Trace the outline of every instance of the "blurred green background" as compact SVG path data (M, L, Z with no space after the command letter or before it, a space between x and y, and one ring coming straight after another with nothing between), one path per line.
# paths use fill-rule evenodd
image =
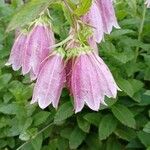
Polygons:
M50 106L46 110L41 110L37 105L30 105L30 101L32 94L32 90L34 83L30 81L28 76L23 77L20 72L14 72L10 67L5 67L14 39L14 32L6 33L6 29L12 17L19 9L23 4L22 0L12 0L10 5L2 0L0 0L0 150L27 150L67 150L71 149L86 150L146 150L144 149L150 150L150 95L150 9L146 9L143 0L116 0L115 4L117 17L121 28L120 30L115 30L109 35L105 36L105 40L99 46L100 55L105 61L110 68L122 92L119 92L117 100L113 100L106 98L107 107L101 106L99 112L94 112L85 107L82 113L74 114L70 96L65 88L62 94L60 104L57 111ZM61 40L67 36L68 28L68 23L61 6L57 4L52 6L51 13L53 20L53 27L57 38Z

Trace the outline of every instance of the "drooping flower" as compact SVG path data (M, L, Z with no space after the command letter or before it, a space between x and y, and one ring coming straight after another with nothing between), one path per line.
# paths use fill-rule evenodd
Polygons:
M32 79L36 79L37 76L39 72L40 67L40 63L47 57L52 50L50 47L50 46L54 45L55 42L54 35L50 27L46 24L42 22L43 23L39 22L35 24L33 28L29 34L27 38L27 40L25 44L24 56L22 67L22 71L23 75L24 75L30 72L31 76Z
M146 0L145 4L146 4L149 9L150 7L150 0Z
M53 53L50 57L45 60L44 64L42 64L42 68L38 76L37 81L34 88L33 95L31 103L34 104L32 103L38 102L39 106L43 109L45 108L52 103L53 107L56 108L57 108L61 94L65 81L65 71L64 55L57 52L53 52Z
M6 65L12 65L13 70L15 70L15 71L20 69L22 65L23 53L24 49L24 45L26 41L27 37L27 33L25 32L20 32L18 36L18 32L15 40L15 41L12 48L8 62L7 61Z
M88 13L84 16L82 18L83 21L92 26L93 30L93 34L94 40L98 43L100 43L104 36L103 26L102 17L99 10L98 6L94 1Z
M103 30L106 34L110 34L112 30L113 26L114 27L118 29L120 28L117 21L115 14L115 11L113 7L113 0L96 0L97 4L98 4L99 8L102 18L103 26Z
M99 108L101 103L105 104L104 100L105 96L109 97L116 98L117 92L119 89L110 71L107 66L101 58L95 53L91 51L87 52L83 52L79 55L77 56L72 69L71 84L71 89L74 99L75 107L75 111L76 113L81 111L85 104L93 110L97 112Z
M98 43L100 43L104 36L104 33L109 34L112 30L113 27L117 28L121 28L119 26L116 18L112 0L95 0L92 5L89 11L86 15L82 17L82 20L92 26L93 28L94 33L93 34L94 40Z

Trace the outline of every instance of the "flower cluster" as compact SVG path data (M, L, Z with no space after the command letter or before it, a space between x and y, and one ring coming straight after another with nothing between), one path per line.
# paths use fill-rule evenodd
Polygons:
M84 27L88 26L92 30L92 34L85 34L81 35L87 40L81 41L80 35L82 30L79 25L78 29L71 28L70 33L71 38L64 44L58 47L56 46L55 41L54 34L52 30L51 26L48 22L41 18L35 21L30 27L29 31L23 30L18 33L11 51L10 57L6 65L12 65L13 70L18 70L22 67L22 74L24 75L29 73L31 80L36 80L31 103L35 103L37 102L42 109L46 108L48 105L52 104L55 109L56 107L57 109L62 90L65 86L69 89L70 95L74 97L74 103L75 113L80 112L83 108L85 104L94 111L98 111L101 104L108 105L104 102L105 96L109 97L116 98L118 87L109 69L102 59L97 55L99 54L94 51L98 51L97 44L103 39L104 33L109 34L111 31L113 26L119 29L119 26L116 20L114 9L112 4L112 0L97 0L93 2L92 7L86 15L81 17L82 22L83 20Z

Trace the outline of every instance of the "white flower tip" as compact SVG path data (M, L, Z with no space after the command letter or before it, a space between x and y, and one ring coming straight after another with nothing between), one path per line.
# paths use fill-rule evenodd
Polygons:
M12 64L10 62L6 62L5 65L6 66L10 66Z

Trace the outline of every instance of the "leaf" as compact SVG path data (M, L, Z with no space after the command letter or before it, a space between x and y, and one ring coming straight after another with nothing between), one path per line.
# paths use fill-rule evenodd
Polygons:
M90 127L90 123L85 120L84 118L78 117L77 118L77 122L80 129L87 133L89 133Z
M100 121L102 117L103 116L99 113L88 113L82 117L90 123L96 126L98 126Z
M135 128L136 123L133 115L131 111L126 107L120 104L116 104L112 106L111 109L111 110L116 118L123 124L129 127L134 128Z
M51 113L49 112L43 111L41 111L39 112L33 116L34 124L36 126L37 126L45 122Z
M150 133L150 120L144 127L143 131L147 133Z
M69 127L66 128L62 130L61 130L60 134L62 138L63 137L67 139L70 139L70 135L71 135L73 129Z
M90 8L90 7L92 4L92 0L80 0L79 5L77 8L74 12L76 15L81 16L85 14Z
M19 28L24 26L25 25L29 23L38 17L40 13L41 13L46 10L49 6L50 2L54 1L52 0L31 0L31 1L22 6L20 10L14 15L8 26L6 31L8 32L15 29L19 27Z
M115 132L116 135L120 138L124 140L126 140L130 142L130 141L136 137L136 133L133 129L129 128L120 128L122 129L117 129Z
M115 131L117 124L117 120L110 114L106 115L102 118L102 119L99 125L99 136L100 140L102 140L106 139L109 135Z
M18 104L14 103L10 104L1 104L0 107L0 112L4 114L6 114L13 115L18 113L21 115L23 109L22 110L23 106L19 106ZM21 113L20 113L20 112L21 112Z
M117 80L118 83L120 88L128 95L131 97L134 95L134 91L132 86L130 82L129 81L122 78L121 80L121 78Z
M149 147L150 145L150 134L142 131L139 131L138 133L138 137L142 143L143 144L145 145L143 146Z
M38 136L31 141L32 147L33 145L34 150L41 150L42 144L43 139L42 134L39 134Z
M59 107L59 108L55 116L54 121L56 123L64 120L70 117L74 114L73 110L73 106L72 106L71 102L67 102L65 103Z
M75 127L75 128L71 134L70 136L69 143L70 149L77 149L81 143L82 143L85 138L85 136L86 134L81 130L77 127Z
M12 76L11 74L7 73L8 74L4 74L0 76L0 90L3 89L6 85L7 87L8 82L11 80Z
M112 137L108 139L107 142L106 146L106 150L121 150L121 148L122 150L121 145L118 141L118 140Z

